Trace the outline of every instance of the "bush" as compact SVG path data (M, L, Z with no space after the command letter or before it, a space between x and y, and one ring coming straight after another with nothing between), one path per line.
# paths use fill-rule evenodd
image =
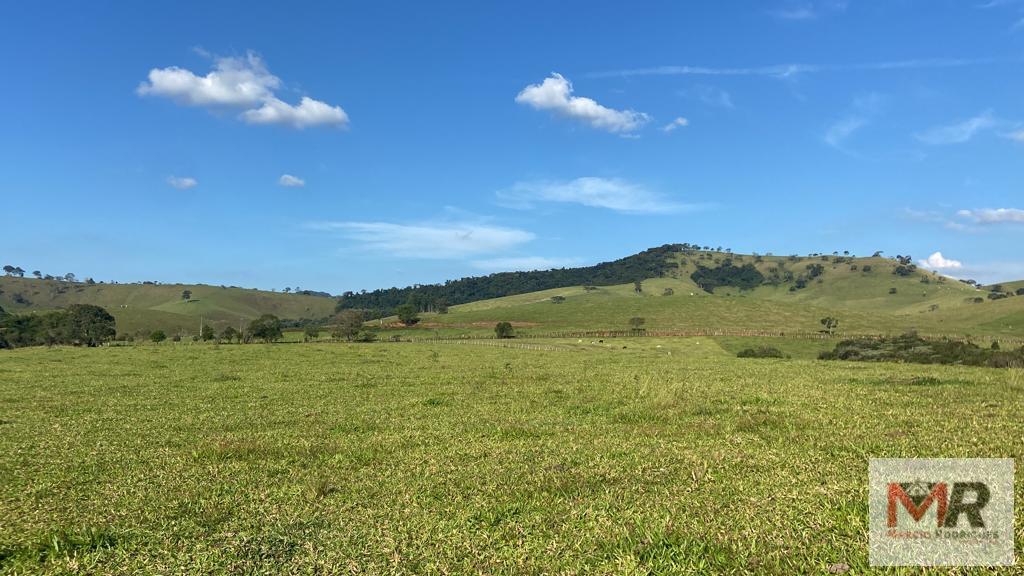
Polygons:
M736 356L740 358L784 358L786 357L781 351L776 348L767 346L763 346L755 348L748 348L740 351Z
M366 330L362 330L357 333L353 339L353 341L358 342L367 343L376 341L377 337L376 333L372 331Z
M166 333L161 330L156 330L151 333L149 338L152 342L157 343L162 342L167 339Z
M975 366L1008 367L1024 366L1024 348L1009 352L1001 351L997 348L982 348L970 342L946 340L926 340L911 332L898 337L874 339L854 339L841 342L831 351L822 352L818 358L825 360L876 361L904 362L923 364L949 364Z
M495 334L497 338L502 339L507 339L514 338L514 331L513 327L510 322L504 321L496 324L495 329Z

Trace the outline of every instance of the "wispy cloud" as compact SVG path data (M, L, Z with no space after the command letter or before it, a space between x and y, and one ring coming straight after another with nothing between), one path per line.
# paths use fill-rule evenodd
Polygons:
M575 266L581 264L581 258L569 258L528 256L526 257L512 257L477 260L470 263L477 269L490 272L547 270Z
M679 128L689 126L689 120L683 117L677 117L671 122L660 128L664 132L670 132L674 131Z
M987 225L1009 223L1024 223L1024 209L1010 208L986 208L982 209L961 210L957 212L957 216L968 220L976 224L983 225Z
M305 182L303 179L293 175L287 174L282 174L278 180L278 185L285 187L290 187L294 188L299 187L305 187Z
M698 85L679 92L682 96L695 99L709 106L731 109L735 107L731 94L723 89L714 86Z
M649 115L631 110L616 110L601 105L591 98L573 96L573 87L569 80L557 73L553 73L540 84L528 85L515 98L516 102L536 109L549 111L561 116L582 122L592 127L614 133L632 133L651 120Z
M309 224L307 228L318 231L340 233L343 237L356 242L364 249L379 255L405 258L426 259L460 259L468 257L499 253L535 240L534 233L518 229L501 227L475 222L446 222L411 224L380 222L347 222L322 222Z
M770 10L767 12L776 18L783 20L798 21L802 21L815 20L826 14L845 11L848 3L844 0L818 0L814 2L810 1L800 2L789 2L778 8Z
M680 203L638 184L616 178L583 177L568 181L540 181L520 182L509 188L496 193L499 203L507 207L526 209L532 208L539 203L566 203L608 209L627 214L661 214L681 212L701 208L697 205Z
M936 127L915 135L916 139L923 143L931 145L947 145L968 142L981 132L994 128L998 124L991 111L986 111L978 115L963 121L949 125Z
M288 104L274 94L283 82L270 72L260 57L251 51L244 57L215 57L213 69L201 77L189 70L175 66L150 69L147 80L140 83L136 90L137 95L163 97L185 106L201 107L214 110L232 108L244 110L240 116L243 121L254 124L277 124L300 128L323 125L327 126L346 127L350 120L341 106L333 106L309 97L303 97L298 105Z
M957 260L945 258L940 251L936 251L927 258L919 261L919 264L923 267L935 270L953 270L963 268L963 263Z
M186 190L194 188L198 185L198 181L192 177L169 176L166 181L172 187L181 190Z
M777 64L748 67L715 67L680 65L674 65L592 72L586 76L593 78L646 76L759 76L777 78L787 78L803 74L856 71L894 71L918 69L932 69L953 68L992 63L998 61L993 59L939 59L915 59L846 64L819 64L799 63Z
M845 145L848 139L865 126L879 114L884 99L880 94L872 93L855 99L847 115L831 124L826 130L823 139L826 144L841 151L848 152Z

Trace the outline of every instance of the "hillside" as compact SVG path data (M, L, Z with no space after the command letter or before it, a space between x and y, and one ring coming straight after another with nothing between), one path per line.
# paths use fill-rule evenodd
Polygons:
M218 329L246 322L267 312L286 319L322 319L333 314L335 302L334 298L296 294L287 294L249 289L203 285L163 284L92 284L22 278L7 276L0 278L0 307L11 313L63 308L78 303L100 305L116 317L118 333L143 334L158 328L171 333L181 332L190 334L198 331L200 319ZM182 293L187 290L192 293L189 300L182 299Z
M10 312L56 309L80 302L102 306L116 316L119 334L143 334L158 328L172 333L195 334L201 319L218 329L243 324L265 312L285 319L322 321L334 314L336 306L367 309L372 315L411 301L420 309L422 320L410 334L489 334L497 321L512 321L521 333L573 330L625 330L633 317L642 317L647 330L754 330L815 332L821 329L820 320L828 316L840 318L840 333L896 332L915 328L923 333L1024 337L1024 297L1014 295L1024 282L1003 282L1004 299L992 299L989 287L980 288L914 267L907 256L900 260L880 257L859 258L843 255L779 256L743 255L679 244L650 249L633 256L595 266L537 272L503 273L430 285L346 295L339 300L322 296L280 293L230 287L171 284L90 284L0 276L0 306ZM181 298L184 290L192 291L190 300ZM395 324L394 317L375 324ZM641 292L635 290L635 281L641 281Z
M815 332L821 329L820 319L829 316L840 318L840 333L897 332L914 329L928 334L979 335L1024 338L1024 297L1014 296L992 301L987 288L982 289L883 257L857 258L845 256L752 256L710 251L681 250L671 255L667 275L641 280L641 293L637 293L633 282L609 286L569 286L452 306L446 314L424 313L419 328L454 334L482 333L499 321L512 321L522 333L541 333L562 330L626 330L632 317L643 317L646 330L754 330ZM702 289L692 277L702 267L713 270L728 266L755 270L764 278L750 290L727 285ZM1006 290L1019 283L1003 283ZM556 304L551 297L565 298Z

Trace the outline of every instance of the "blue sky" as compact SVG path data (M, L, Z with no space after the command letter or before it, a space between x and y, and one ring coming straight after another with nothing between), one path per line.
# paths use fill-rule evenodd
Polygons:
M1024 0L857 0L709 2L336 2L283 4L228 2L6 2L0 5L0 117L0 190L5 217L2 262L49 273L118 281L149 280L341 291L431 282L507 269L590 264L674 241L780 254L843 251L912 254L949 274L989 281L1024 278Z

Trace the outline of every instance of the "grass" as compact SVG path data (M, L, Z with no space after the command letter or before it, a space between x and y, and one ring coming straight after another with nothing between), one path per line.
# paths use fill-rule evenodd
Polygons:
M14 350L0 356L0 571L10 573L442 573L819 574L835 564L849 564L852 574L866 571L866 472L870 457L1024 457L1024 375L1020 370L810 361L816 342L772 340L794 360L735 359L735 349L759 344L758 339L643 338L608 341L550 341L550 352L445 344L182 346ZM1016 507L1024 506L1024 484L1018 474Z

